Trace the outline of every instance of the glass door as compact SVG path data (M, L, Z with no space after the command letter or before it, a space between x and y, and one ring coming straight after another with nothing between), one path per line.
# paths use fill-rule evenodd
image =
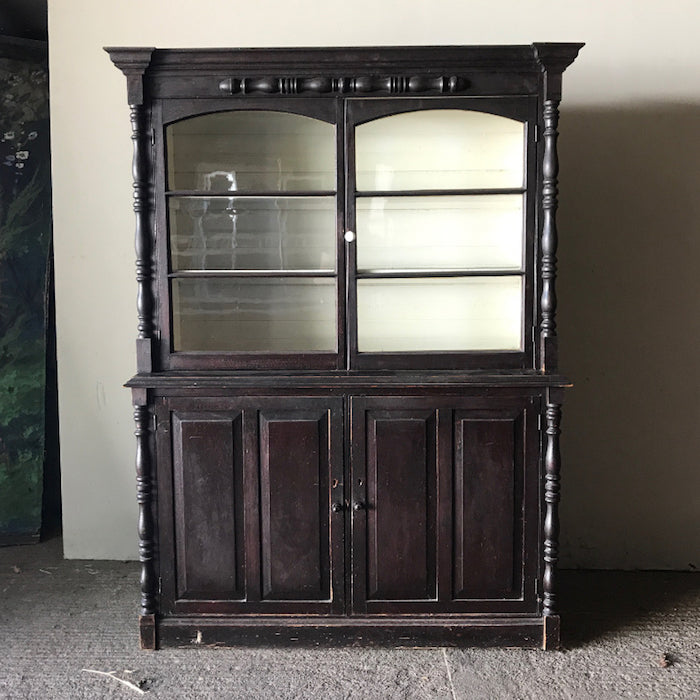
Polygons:
M205 367L260 368L290 367L335 368L341 360L342 342L337 236L337 146L334 107L328 121L301 114L271 110L268 102L265 109L214 112L176 121L165 127L164 153L166 161L164 196L168 235L167 259L170 308L169 364L171 368Z
M527 344L524 329L530 319L531 293L527 272L532 261L528 259L526 241L531 232L532 211L525 195L528 164L535 152L528 145L527 119L533 107L528 100L411 101L348 100L348 211L349 307L357 313L349 322L351 364L355 367L429 367L454 369L485 366L525 367Z

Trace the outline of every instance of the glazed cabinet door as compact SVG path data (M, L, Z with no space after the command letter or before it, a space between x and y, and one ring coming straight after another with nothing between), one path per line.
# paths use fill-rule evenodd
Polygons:
M535 199L527 190L535 175L535 146L536 100L529 98L473 98L430 99L352 98L347 99L347 207L348 321L350 366L362 369L390 368L399 369L525 368L532 362L531 325Z
M342 406L339 399L248 397L237 399L172 398L163 401L159 409L158 443L161 522L173 522L173 529L161 528L163 610L173 613L333 613L343 609L343 516L332 511L332 503L342 500L343 481L342 448Z
M454 613L477 612L533 612L536 608L538 494L535 486L538 461L537 400L529 397L486 399L390 397L360 398L352 401L352 607L354 614Z
M339 108L335 101L286 98L282 101L251 98L242 102L226 100L177 100L155 105L157 159L164 162L155 180L157 226L168 235L157 237L158 267L168 273L160 278L161 361L165 369L256 369L338 369L344 363L344 264L338 228L342 169L337 152Z

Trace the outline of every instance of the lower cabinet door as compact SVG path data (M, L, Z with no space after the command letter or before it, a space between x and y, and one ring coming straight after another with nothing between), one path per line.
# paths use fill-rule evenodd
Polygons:
M343 502L343 436L342 399L246 397L241 399L165 398L159 408L158 445L158 479L162 593L162 610L173 613L300 613L325 614L344 612L343 511L335 512L331 504Z
M354 397L351 408L352 438L351 457L352 491L352 613L359 614L530 612L536 611L537 543L539 517L537 399L525 396L488 399L411 397Z

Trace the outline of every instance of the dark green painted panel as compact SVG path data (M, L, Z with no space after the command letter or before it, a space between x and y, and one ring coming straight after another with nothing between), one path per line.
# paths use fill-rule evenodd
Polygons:
M0 58L0 543L28 540L38 536L41 520L45 418L46 312L46 280L51 228L51 215L47 71L42 62L4 57Z

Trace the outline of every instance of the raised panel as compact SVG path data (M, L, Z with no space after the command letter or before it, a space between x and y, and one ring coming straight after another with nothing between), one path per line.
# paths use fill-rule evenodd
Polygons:
M331 596L330 584L331 570L329 527L330 466L329 411L270 411L260 413L260 456L262 591L263 600L328 600Z
M181 599L240 599L244 597L243 511L242 500L242 418L240 413L174 413L172 419L173 441L173 473L177 583L177 597Z
M434 411L376 411L367 414L367 508L366 589L367 600L433 600L436 595L436 470L435 415Z
M523 548L522 511L524 454L523 417L522 413L507 415L496 412L459 412L455 413L454 434L454 529L453 594L455 599L519 598L522 594L522 552Z

